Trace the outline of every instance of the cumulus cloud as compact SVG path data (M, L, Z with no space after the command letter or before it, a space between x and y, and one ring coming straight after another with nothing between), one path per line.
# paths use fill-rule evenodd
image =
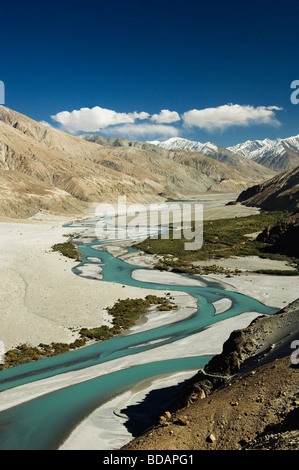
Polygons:
M74 134L81 131L88 132L96 132L106 128L106 127L121 124L130 123L134 123L136 119L143 120L149 118L150 114L143 112L139 113L135 112L131 113L121 113L97 106L92 108L82 108L79 110L74 110L71 112L63 111L51 116L52 119L60 124L64 130Z
M131 115L133 119L137 119L142 120L148 119L150 116L150 114L146 112L142 112L138 113L139 112L132 112L134 113L129 113L130 117Z
M263 106L255 107L248 105L228 104L214 108L195 109L185 112L182 117L185 126L190 127L197 127L208 131L223 130L233 126L248 126L256 124L266 124L276 126L280 125L280 123L275 116L275 112L283 109L276 106Z
M234 126L266 125L278 126L280 124L276 117L276 112L282 109L276 106L260 106L256 107L249 105L227 104L219 107L200 109L194 109L187 111L181 116L175 111L171 111L167 109L162 109L159 113L151 115L145 111L139 112L119 112L97 106L90 108L85 107L78 110L68 111L63 111L51 116L52 120L59 124L64 131L74 134L82 132L99 132L105 135L116 136L118 135L129 138L142 139L143 137L152 139L157 138L163 139L172 137L176 137L181 133L183 129L187 130L195 127L208 131L223 131ZM177 123L179 120L181 125L171 125L171 123ZM43 122L46 126L50 123Z
M105 135L114 136L122 136L128 138L136 138L136 139L149 136L152 138L154 137L164 139L172 137L177 137L179 134L179 129L173 126L166 125L160 124L151 124L146 123L142 124L127 124L119 126L110 127L102 130L101 134Z
M176 122L180 120L181 119L179 115L176 111L170 111L166 109L162 109L159 114L154 114L151 116L151 120L157 123L163 123L163 124Z

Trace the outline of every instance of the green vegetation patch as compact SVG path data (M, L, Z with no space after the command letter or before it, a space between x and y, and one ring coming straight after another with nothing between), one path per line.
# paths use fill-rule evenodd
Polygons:
M112 316L112 327L104 326L90 329L84 328L79 331L82 338L86 338L94 340L103 340L108 339L115 335L120 333L124 330L128 329L133 326L136 322L147 310L151 305L158 305L158 310L162 311L171 310L177 307L171 304L168 298L160 297L153 295L149 295L144 298L134 299L130 299L118 300L113 307L107 308L108 313Z
M0 370L1 370L40 359L44 357L52 357L69 351L85 345L86 340L82 339L78 339L69 344L65 343L56 343L46 344L40 343L37 348L27 344L22 344L13 349L6 352L5 356L5 360L4 364L0 366Z
M62 243L55 244L52 248L53 251L59 252L64 256L74 259L77 261L81 261L81 256L78 250L76 245L69 240L69 241Z
M212 261L210 266L194 266L193 263L197 261L215 260L223 258L246 256L257 256L270 259L289 260L291 258L281 255L272 253L267 244L259 242L246 235L262 231L268 226L272 225L290 215L288 212L277 211L265 212L259 214L243 217L237 217L229 219L210 220L204 221L203 228L203 245L201 249L193 251L185 250L184 246L185 242L191 242L185 238L182 230L180 239L174 239L171 230L169 234L169 239L164 239L160 236L156 239L149 238L139 243L134 245L134 247L145 252L162 256L162 258L156 266L157 269L193 274L206 274L216 272L224 272L229 271L214 265ZM194 221L192 229L194 231ZM297 262L293 258L292 261Z
M131 299L119 300L111 307L107 308L108 313L113 317L112 322L113 326L111 327L105 325L91 329L83 328L80 331L80 337L70 344L53 342L50 344L39 343L38 347L33 347L27 344L22 344L17 347L6 352L4 365L0 365L0 371L5 369L11 367L40 359L46 357L51 357L85 346L88 340L99 341L106 340L118 334L134 325L139 318L145 313L150 306L157 305L158 310L162 311L175 309L178 307L169 301L170 299L163 297L158 297L154 295L149 295L144 299Z

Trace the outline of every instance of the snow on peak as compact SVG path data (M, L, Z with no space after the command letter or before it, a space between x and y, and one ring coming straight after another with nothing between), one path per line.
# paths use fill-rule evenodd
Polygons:
M218 147L214 144L210 142L203 143L182 138L178 137L172 137L167 140L162 142L157 141L153 141L149 143L155 143L157 146L171 150L184 150L197 152L202 153L206 155L210 155L214 154L218 152Z
M258 162L268 158L284 157L288 151L290 151L295 154L299 155L299 135L287 138L278 138L274 140L267 138L262 140L248 141L226 148L233 153L252 160ZM213 158L218 158L222 148L210 142L202 143L178 137L173 137L165 141L152 141L156 145L171 150L183 150L197 152Z
M278 138L274 140L267 138L263 140L247 141L243 143L238 144L232 147L228 147L229 150L250 159L254 159L261 158L270 154L279 156L284 154L287 147L299 154L299 135L296 136L282 139Z

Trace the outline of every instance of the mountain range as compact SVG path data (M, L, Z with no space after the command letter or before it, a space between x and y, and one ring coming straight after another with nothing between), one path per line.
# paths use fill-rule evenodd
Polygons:
M291 169L299 166L299 136L273 140L269 139L249 141L225 148L210 142L203 143L181 138L171 138L165 141L152 141L152 143L162 148L180 150L187 150L202 153L213 158L223 155L231 155L228 152L254 161L276 172L280 172Z
M273 171L255 162L224 149L222 157L214 158L194 151L162 149L150 143L133 141L120 138L104 138L96 135L74 136L38 122L6 107L0 105L0 215L7 217L30 217L43 209L59 214L78 214L84 212L93 202L117 202L117 196L126 195L129 202L153 202L164 201L168 198L184 198L197 195L201 192L209 191L238 193L256 183L265 181L274 175Z
M252 141L248 141L229 148L233 152L251 159L275 171L281 171L293 169L299 165L299 134L297 136L281 139L272 140L268 139Z

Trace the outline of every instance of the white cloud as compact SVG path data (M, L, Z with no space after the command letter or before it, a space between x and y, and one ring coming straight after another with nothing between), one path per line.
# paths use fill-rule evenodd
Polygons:
M96 106L92 108L82 108L78 110L68 111L63 111L51 116L52 120L60 124L62 130L74 134L81 132L99 132L105 135L115 136L119 135L129 138L142 139L143 137L152 139L157 138L164 139L172 137L177 137L181 131L182 126L173 126L169 124L181 121L180 115L175 111L171 111L167 109L162 109L159 113L151 115L145 111L139 112L120 113L115 111ZM265 124L275 126L280 125L275 112L283 109L276 106L260 106L256 107L249 105L227 104L222 106L211 108L189 110L182 115L183 129L195 127L208 131L222 131L234 126L245 126ZM43 122L46 126L50 123Z
M129 113L129 115L133 117L135 119L144 120L149 118L150 116L150 114L146 112L142 112L138 113L139 112L132 112L134 113Z
M228 104L214 108L208 108L199 110L195 109L185 112L183 116L184 125L188 127L197 127L208 131L223 130L233 126L248 126L256 124L266 124L276 126L280 125L280 122L276 119L275 112L282 109L282 108L275 106L263 106L255 107L248 105Z
M100 134L114 136L122 136L130 139L135 138L148 137L155 138L153 137L164 139L171 137L176 137L179 133L179 129L175 127L161 124L127 124L120 126L116 126L108 128L102 130Z
M95 132L100 131L110 126L127 123L134 123L136 119L141 119L139 120L147 119L150 115L144 112L139 113L135 112L131 113L121 113L97 106L92 108L82 108L79 110L73 110L72 112L64 111L58 113L58 114L51 116L52 119L60 124L65 131L75 134L80 131L89 132Z
M157 123L163 123L163 124L175 122L179 121L181 119L179 115L176 111L171 111L164 109L162 110L161 110L159 114L156 114L152 115L151 120Z

